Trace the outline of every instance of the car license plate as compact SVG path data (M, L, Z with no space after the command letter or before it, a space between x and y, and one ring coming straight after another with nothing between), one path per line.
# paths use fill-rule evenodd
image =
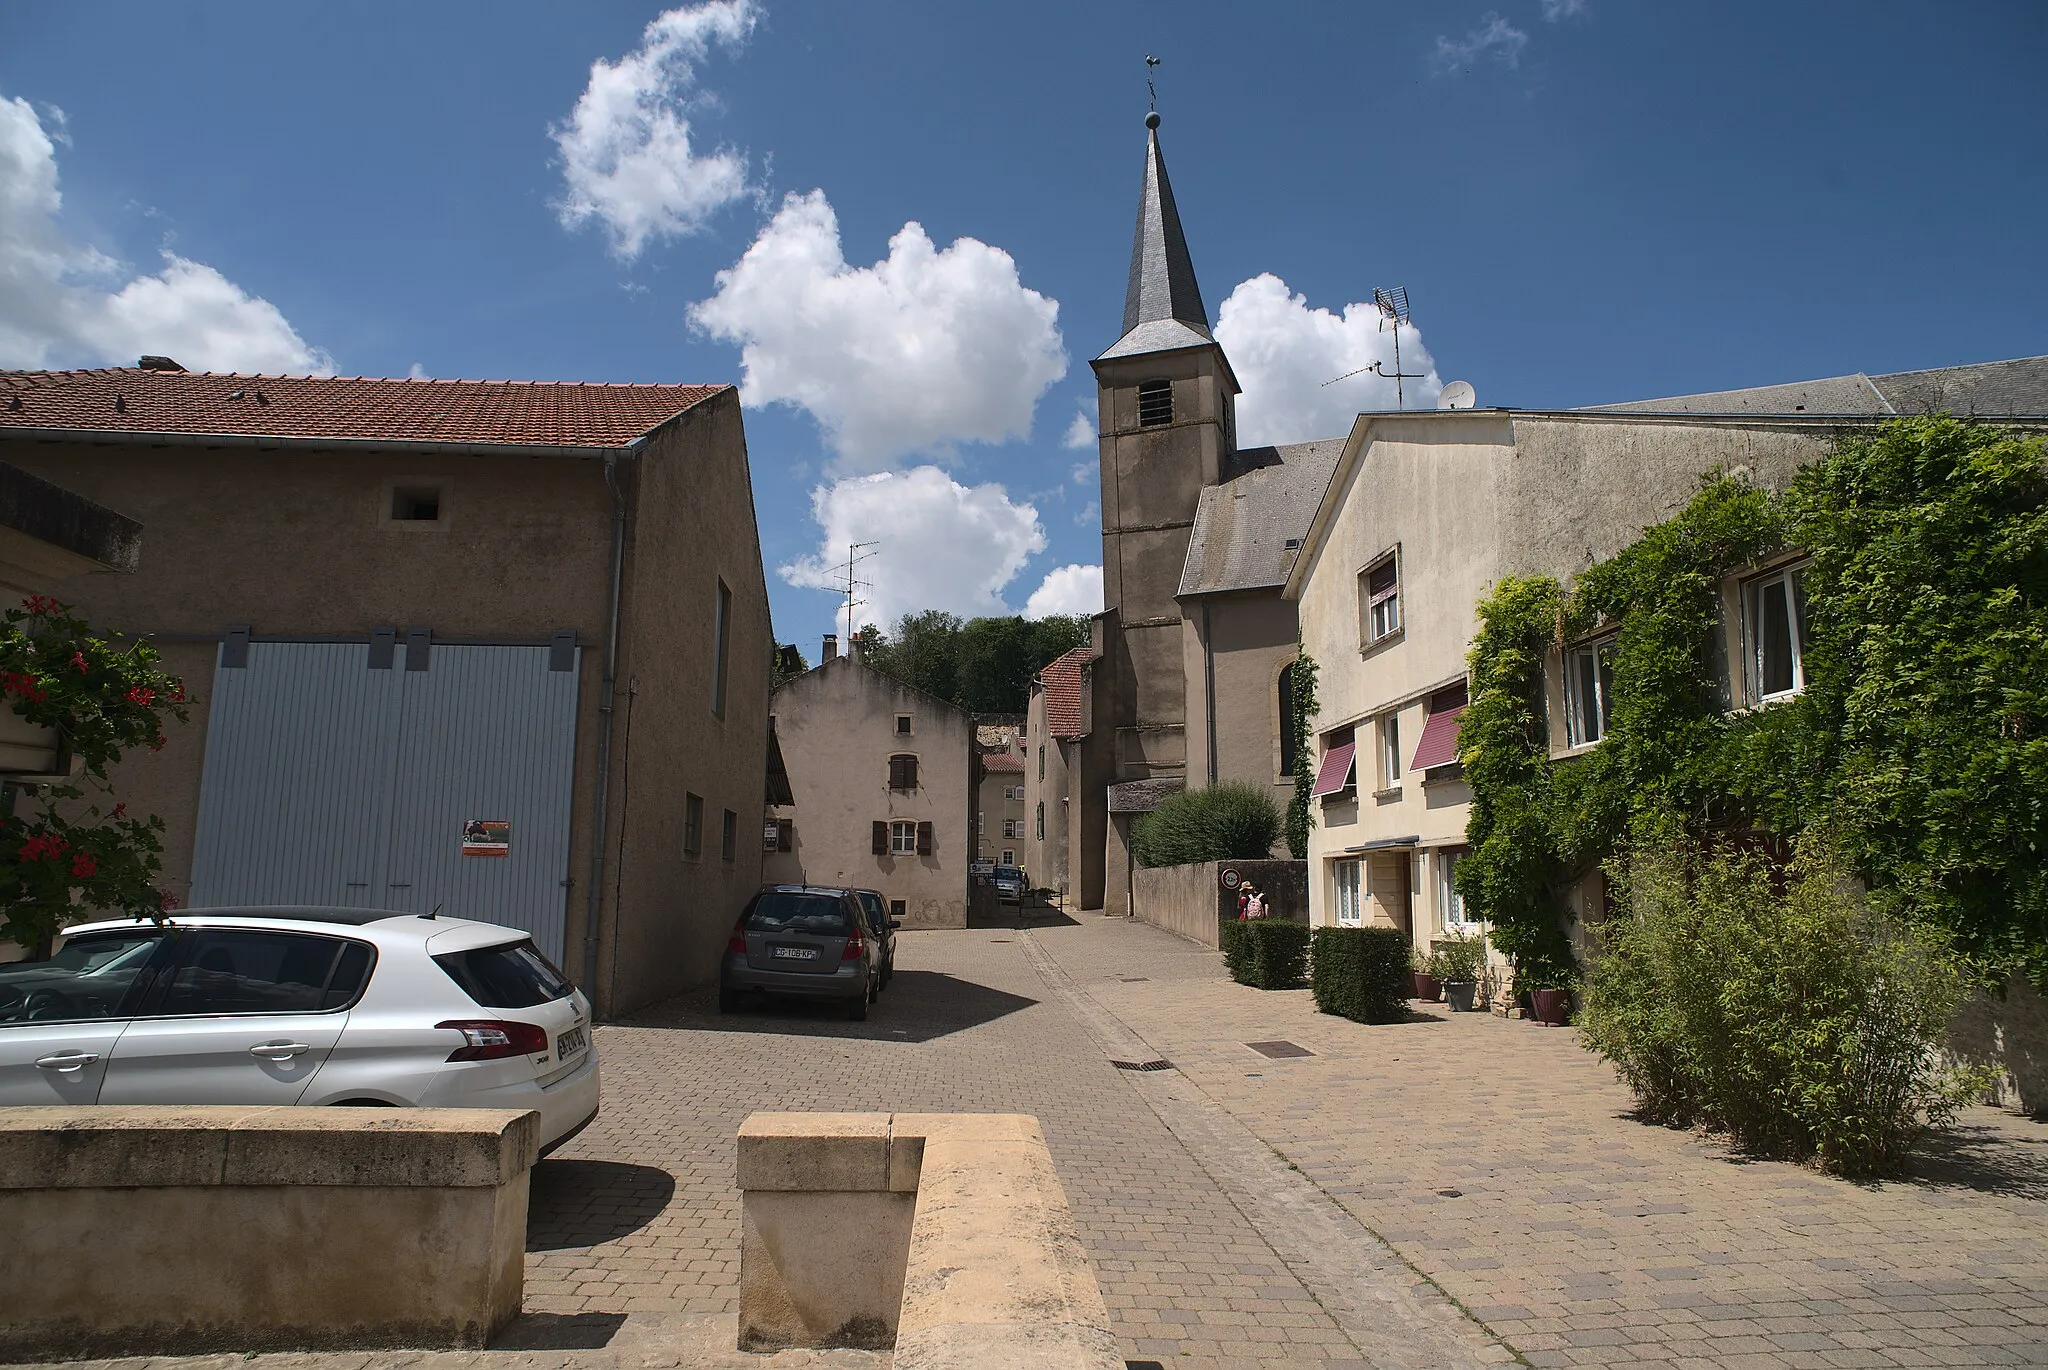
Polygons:
M566 1060L571 1056L586 1049L588 1042L587 1028L579 1027L556 1037L556 1052L558 1060Z
M779 946L772 949L773 957L779 959L804 960L818 960L819 953L817 949L808 947Z

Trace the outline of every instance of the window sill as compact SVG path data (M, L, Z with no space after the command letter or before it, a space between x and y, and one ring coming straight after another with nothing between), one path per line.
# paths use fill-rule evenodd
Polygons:
M1466 776L1460 763L1454 763L1450 765L1425 770L1421 783L1425 789L1441 787L1466 783Z
M1402 641L1405 636L1405 625L1381 637L1362 644L1359 649L1360 658L1365 658Z
M1376 803L1383 804L1401 801L1404 791L1400 785L1376 790L1372 793L1372 797Z
M1587 743L1571 745L1561 749L1555 749L1550 752L1550 759L1555 760L1574 759L1588 754L1598 749L1601 744L1600 740Z
M1748 705L1728 710L1724 716L1732 718L1741 717L1791 702L1801 697L1805 691L1803 686L1792 691L1768 696Z

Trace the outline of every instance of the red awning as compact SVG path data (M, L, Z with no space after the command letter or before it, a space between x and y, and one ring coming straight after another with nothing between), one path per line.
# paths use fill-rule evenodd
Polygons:
M1467 706L1459 706L1429 714L1415 753L1410 765L1411 770L1425 770L1454 763L1458 760L1457 743L1460 721Z
M1352 785L1351 774L1356 743L1346 743L1331 748L1324 755L1315 780L1311 796L1318 797L1338 792Z

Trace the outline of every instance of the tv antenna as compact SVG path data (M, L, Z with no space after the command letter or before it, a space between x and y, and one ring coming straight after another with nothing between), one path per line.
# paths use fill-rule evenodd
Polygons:
M856 596L859 589L872 589L872 582L856 580L855 568L862 562L878 554L873 549L879 546L879 540L866 542L852 542L848 544L848 553L845 565L846 585L844 608L847 621L847 638L850 647L856 632L855 609L869 602Z
M1411 323L1406 287L1374 288L1374 304L1380 315L1379 327L1383 332L1391 323L1394 333L1395 370L1390 373L1383 370L1384 362L1377 361L1323 383L1324 387L1366 372L1397 380L1397 409L1405 409L1405 396L1403 382L1407 379L1423 379L1424 373L1406 373L1401 370L1399 347L1399 332L1401 327Z

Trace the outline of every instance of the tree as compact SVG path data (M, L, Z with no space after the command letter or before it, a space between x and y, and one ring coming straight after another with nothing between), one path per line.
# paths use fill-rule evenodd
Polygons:
M929 610L901 617L889 635L870 625L861 630L867 663L905 683L975 713L1021 714L1027 709L1030 678L1047 663L1088 640L1087 618L1054 616L1034 621L1015 616L978 618L964 622L946 611Z
M941 699L957 702L957 641L962 625L959 617L936 609L901 617L885 646L869 657L870 664L900 680Z
M158 653L146 640L121 649L94 635L69 606L34 595L0 618L0 691L11 708L33 726L56 729L70 755L80 764L83 783L10 788L8 810L0 825L0 934L45 957L56 933L85 909L159 919L176 901L153 884L160 871L162 819L130 817L124 803L114 802L107 768L135 746L164 747L163 717L188 720L183 684L158 668Z
M807 672L810 668L800 649L794 644L776 644L772 649L771 672L771 689L778 688L788 681Z

